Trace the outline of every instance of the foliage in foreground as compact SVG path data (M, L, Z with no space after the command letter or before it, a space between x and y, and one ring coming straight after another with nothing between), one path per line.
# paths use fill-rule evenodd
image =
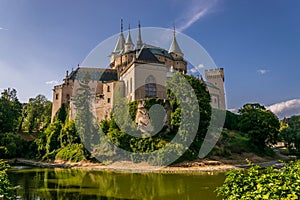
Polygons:
M266 169L262 169L257 166L252 167L248 170L234 170L227 172L225 181L222 186L217 188L216 192L218 193L218 196L222 196L224 200L249 199L272 199L274 200L279 199L288 200L299 199L300 195L300 160L291 162L281 169L275 169L271 167Z
M6 172L8 165L1 160L0 161L0 195L3 195L4 197L4 199L13 199L14 193L14 189L9 181L8 176Z

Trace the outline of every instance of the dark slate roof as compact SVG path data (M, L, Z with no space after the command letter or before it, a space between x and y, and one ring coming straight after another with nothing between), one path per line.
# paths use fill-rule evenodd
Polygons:
M139 60L150 61L159 62L159 61L156 57L150 50L149 48L142 48L139 54L137 59Z
M102 81L117 81L118 79L117 75L117 71L112 69L98 68L82 68L78 67L76 70L71 72L69 76L69 79L74 80L80 80L87 76L89 80Z
M169 52L165 50L160 48L150 48L150 50L153 54L158 55L159 55L167 57L171 59L173 59L173 57L168 53Z

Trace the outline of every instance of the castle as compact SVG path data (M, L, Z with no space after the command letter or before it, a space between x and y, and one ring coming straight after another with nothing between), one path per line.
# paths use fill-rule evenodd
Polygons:
M135 46L130 35L130 28L125 41L123 30L123 26L121 21L121 31L114 49L110 56L110 69L100 68L83 68L79 67L70 73L67 72L62 84L53 87L53 97L52 120L59 109L63 104L72 107L73 95L74 89L78 83L76 76L81 72L88 72L101 74L94 79L89 84L90 88L95 97L95 108L96 117L99 121L109 118L112 108L114 99L113 98L114 89L117 84L121 84L123 88L123 92L128 101L141 100L148 98L157 98L166 99L166 93L165 82L176 72L187 73L187 63L184 59L184 54L181 50L176 38L176 34L174 29L173 38L169 50L147 44L142 41L142 37L140 23L138 26L138 34ZM224 68L217 68L215 69L205 70L205 82L210 93L211 97L211 107L224 110L226 108L225 103L224 80ZM74 115L71 108L71 119ZM198 81L203 81L202 78Z

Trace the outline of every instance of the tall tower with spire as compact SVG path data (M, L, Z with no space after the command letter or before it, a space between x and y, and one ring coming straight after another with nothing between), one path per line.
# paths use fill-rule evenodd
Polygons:
M142 39L141 36L141 31L140 20L138 23L138 34L136 46L136 49L141 49L143 45Z
M135 50L134 49L134 45L131 38L130 31L130 25L129 23L128 33L125 44L124 52L125 51L126 52Z
M116 55L120 54L124 50L124 46L125 42L123 31L123 19L121 19L121 26L120 30L121 28L120 34L118 38L118 40L115 47L113 52L112 53L110 57L111 61L113 61L114 60Z
M177 57L179 58L183 58L184 55L181 50L176 39L176 34L175 27L174 25L173 35L173 39L171 45L169 49L169 53L172 55L173 54L175 58Z

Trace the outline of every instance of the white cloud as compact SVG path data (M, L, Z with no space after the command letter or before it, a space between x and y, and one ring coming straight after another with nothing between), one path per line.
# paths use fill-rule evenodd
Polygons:
M58 85L59 83L59 81L55 80L50 80L52 81L47 81L46 84L49 85Z
M190 71L192 74L196 73L197 71L197 69L195 68L191 68Z
M178 31L182 32L183 31L188 28L202 17L207 13L208 9L206 9L208 8L204 9L200 11L197 13L194 14L196 15L191 16L191 18L186 21L185 24L184 24L178 28Z
M195 68L199 70L204 69L204 65L202 64L200 64Z
M193 74L198 72L198 73L202 70L204 69L204 65L203 64L199 64L199 65L195 67L190 69L190 72Z
M271 71L269 70L264 69L260 69L256 71L261 74L266 74Z
M231 109L229 109L227 110L233 113L238 114L238 110L240 109L233 108Z
M203 0L199 1L196 1L190 4L188 11L185 11L185 15L179 18L177 21L179 21L179 27L176 29L180 32L181 32L187 29L194 24L194 23L208 14L212 12L213 9L216 5L218 1L219 0Z
M275 114L281 119L285 117L289 117L295 115L299 115L300 113L300 99L292 99L294 100L290 100L278 103L272 105L267 107L267 109L272 111Z
M0 30L8 30L8 29L1 27L0 26Z

